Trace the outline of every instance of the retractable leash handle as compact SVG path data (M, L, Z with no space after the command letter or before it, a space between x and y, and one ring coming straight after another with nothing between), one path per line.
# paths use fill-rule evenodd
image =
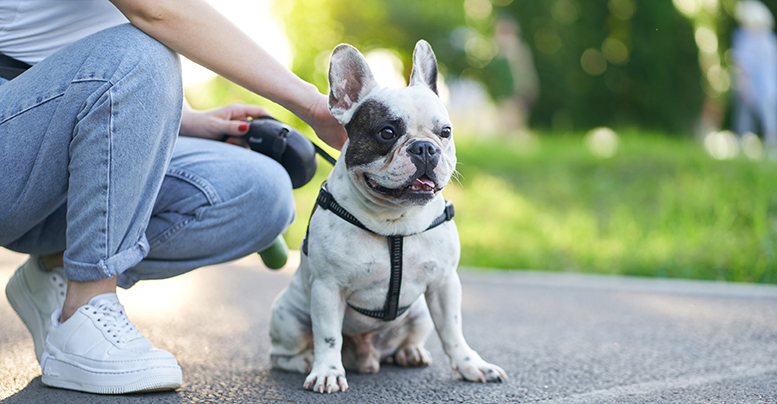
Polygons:
M279 162L288 173L294 189L304 186L313 178L317 169L316 152L329 162L334 165L335 160L296 129L270 116L263 116L247 122L251 125L247 133L239 137L245 140L252 150L270 157ZM279 237L267 248L259 253L265 265L271 269L280 269L285 265L288 259L288 248L282 236ZM232 136L226 135L221 139L224 141Z
M317 168L316 149L311 141L296 129L269 116L263 116L247 122L251 125L246 134L237 137L244 139L252 150L268 156L279 162L288 173L294 189L300 188L309 182L315 174ZM221 140L225 140L230 136L226 136Z

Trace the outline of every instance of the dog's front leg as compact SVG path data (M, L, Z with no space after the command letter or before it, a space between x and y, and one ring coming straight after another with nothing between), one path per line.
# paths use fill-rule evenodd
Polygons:
M314 346L314 363L311 371L304 382L304 388L322 393L329 393L347 390L348 386L342 361L341 354L343 340L342 333L342 324L345 308L345 302L339 286L333 282L315 280L311 288L311 316Z
M461 312L461 284L458 276L455 271L443 278L438 284L430 285L425 294L427 302L434 324L446 353L450 358L453 369L462 375L466 380L482 382L500 382L507 379L505 372L498 366L486 362L473 350L467 344L462 333Z

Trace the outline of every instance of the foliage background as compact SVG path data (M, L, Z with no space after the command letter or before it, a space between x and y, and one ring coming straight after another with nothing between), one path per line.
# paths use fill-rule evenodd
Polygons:
M525 41L531 48L539 75L541 94L532 114L532 127L561 130L586 129L601 125L620 127L638 126L679 135L692 134L706 99L712 99L720 109L727 110L726 94L729 86L727 49L734 24L731 16L736 0L694 0L656 1L614 0L590 2L575 0L454 0L418 1L294 0L275 3L277 12L285 22L295 55L293 69L325 91L328 54L337 43L348 42L365 52L375 48L391 49L402 59L406 70L410 67L410 53L416 40L423 38L432 43L449 81L461 76L486 81L496 50L493 40L495 19L507 15L518 21ZM700 51L696 32L700 26L715 33L717 40L713 58ZM581 58L587 49L596 63L605 63L606 71L591 75L581 67ZM723 69L711 86L706 77L713 65ZM498 90L498 83L489 85L492 95ZM773 0L767 5L776 8Z
M690 22L679 14L670 1L637 2L630 0L614 0L594 6L571 0L555 1L514 1L502 9L516 16L531 38L543 91L532 117L532 123L547 127L552 126L553 118L568 116L570 128L583 129L601 125L620 127L637 125L644 128L662 130L673 133L689 133L698 116L703 100L697 56L698 52ZM592 75L585 72L581 65L581 57L588 48L594 52L592 57L608 64L603 74Z
M714 160L698 140L707 131L727 126L731 94L729 38L736 25L732 16L736 0L596 0L446 0L424 1L291 0L274 2L275 12L284 22L294 56L292 70L326 92L329 55L334 46L345 41L365 52L384 48L401 59L408 77L413 46L421 37L432 44L447 83L464 78L482 81L493 96L499 93L501 83L494 79L494 23L504 15L515 19L533 55L541 92L531 116L532 135L524 137L498 136L485 139L474 132L456 131L461 180L446 187L445 196L455 202L462 245L462 265L487 267L577 271L773 283L777 282L777 163L740 156L726 160ZM301 128L316 142L314 134L286 111L219 78L200 89L191 104L204 108L237 101L266 105L280 118ZM325 178L329 166L322 160L316 179L296 192L298 218L285 236L291 247L298 248L320 182ZM603 158L587 148L587 129L607 125L619 132L617 153ZM763 3L777 12L777 0L768 0Z

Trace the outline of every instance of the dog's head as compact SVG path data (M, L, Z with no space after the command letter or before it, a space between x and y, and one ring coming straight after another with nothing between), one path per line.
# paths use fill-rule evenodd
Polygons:
M343 156L350 179L367 198L376 202L403 205L423 205L432 200L447 184L455 170L456 160L451 124L446 108L437 94L437 61L429 43L419 40L413 54L413 67L409 86L401 89L379 88L365 59L360 52L350 45L342 44L335 48L330 59L329 80L330 84L329 107L332 114L345 126L349 140Z

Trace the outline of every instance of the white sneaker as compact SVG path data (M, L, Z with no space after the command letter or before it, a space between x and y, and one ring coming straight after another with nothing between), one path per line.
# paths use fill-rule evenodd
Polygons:
M67 279L63 268L56 268L49 272L44 270L37 256L32 256L20 267L19 267L10 279L6 287L6 296L11 305L27 327L33 338L36 356L40 363L46 337L51 324L51 314L57 310L61 309L66 296L67 284Z
M167 351L156 349L134 326L127 317L115 292L96 296L78 310L64 323L59 322L60 310L52 314L52 327L47 337L41 363L43 384L49 386L102 394L113 394L174 389L179 388L182 382L182 371L175 358Z

